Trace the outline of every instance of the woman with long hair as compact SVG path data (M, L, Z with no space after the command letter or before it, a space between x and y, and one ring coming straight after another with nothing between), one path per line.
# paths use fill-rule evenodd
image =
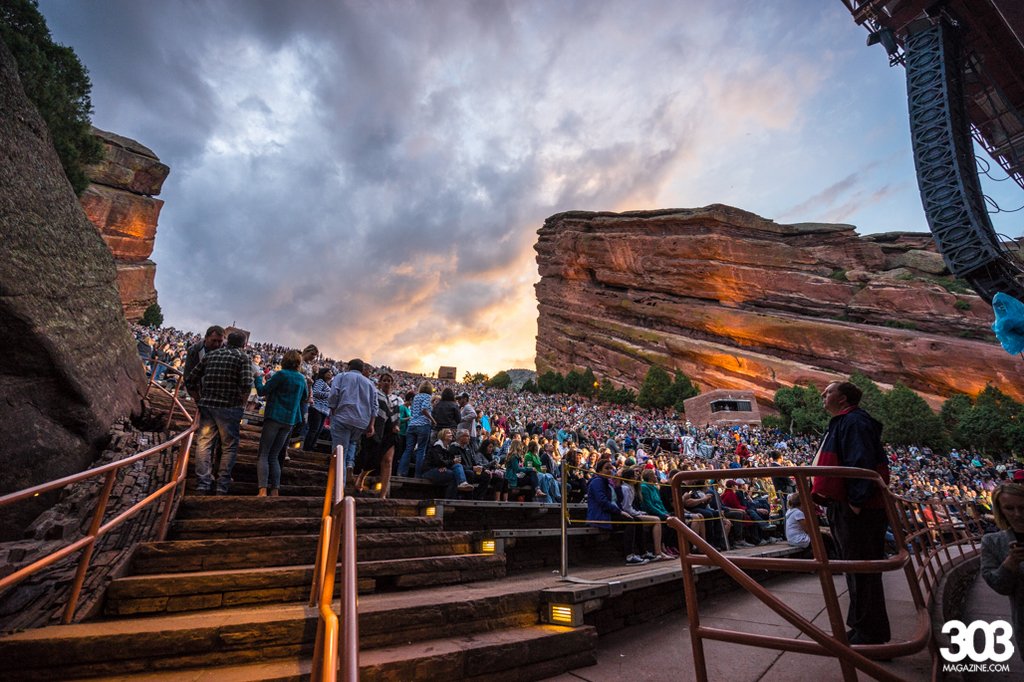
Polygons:
M258 453L257 472L259 496L277 496L280 488L281 468L283 464L286 442L293 426L301 421L301 407L308 399L306 378L298 371L302 358L296 350L286 352L282 361L282 369L277 372L265 383L257 372L255 383L256 392L267 399Z
M1003 531L982 536L981 574L988 585L998 593L1009 597L1015 649L1023 659L1024 654L1021 650L1019 633L1024 631L1024 556L1024 484L1009 480L998 487L992 495L992 506L996 524Z

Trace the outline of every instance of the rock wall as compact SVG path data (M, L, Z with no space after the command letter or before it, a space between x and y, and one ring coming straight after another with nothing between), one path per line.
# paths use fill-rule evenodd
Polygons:
M83 470L102 451L109 439L110 424L140 408L143 371L118 297L114 259L93 225L86 219L56 155L45 123L24 94L10 53L0 40L0 287L0 458L0 495ZM0 535L8 535L50 501L43 497L0 510Z
M651 363L682 371L704 388L752 389L760 400L770 401L777 388L810 381L819 386L859 370L884 386L899 381L920 392L935 406L954 392L978 393L989 381L1018 400L1024 400L1020 358L1008 356L991 336L992 310L972 292L959 294L928 234L892 233L859 237L851 225L821 224L783 225L726 205L701 208L617 213L569 212L551 216L540 230L536 248L541 280L536 286L539 314L536 361L538 372L588 367L617 383L637 388Z
M153 251L159 214L164 202L156 198L170 170L150 149L133 140L94 128L93 132L103 142L105 154L103 162L87 169L91 183L79 198L86 215L99 231L114 257L117 269L117 283L125 315L130 322L139 320L147 307L158 300L154 282L156 265L149 259Z

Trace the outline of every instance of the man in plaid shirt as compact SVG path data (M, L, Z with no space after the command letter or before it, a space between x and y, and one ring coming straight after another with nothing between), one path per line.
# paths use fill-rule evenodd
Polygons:
M208 494L213 490L212 458L214 448L219 439L224 449L216 480L217 494L227 494L231 481L231 474L237 455L241 420L245 404L253 384L252 363L244 352L245 334L236 331L229 333L226 346L207 353L188 377L187 384L191 395L198 395L199 422L195 468L198 480L196 493Z

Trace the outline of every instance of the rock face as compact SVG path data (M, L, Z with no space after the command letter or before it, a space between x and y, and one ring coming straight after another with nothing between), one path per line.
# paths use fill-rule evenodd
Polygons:
M153 197L158 195L169 170L151 150L133 140L94 128L93 132L104 144L105 160L87 170L91 183L79 199L90 221L98 228L114 257L117 268L117 283L126 317L133 322L139 320L146 308L158 299L154 285L155 265L149 258L153 251L159 214L164 202Z
M0 369L0 494L80 471L95 458L105 445L112 421L139 408L144 376L119 300L113 257L93 225L87 220L63 172L44 122L23 92L10 52L0 41L0 244ZM19 504L0 510L0 527L8 534L15 524L38 513L38 506Z
M588 367L617 383L637 388L651 363L683 371L703 388L750 389L762 400L770 401L777 388L810 381L819 386L859 370L884 386L899 381L920 392L934 407L953 392L977 393L989 382L1018 400L1024 400L1020 359L1007 355L991 337L992 310L972 292L956 293L958 283L948 276L928 234L891 233L859 237L850 225L822 224L783 225L726 205L701 208L617 213L569 212L551 216L540 230L536 248L541 280L536 286L539 314L536 364L539 373Z

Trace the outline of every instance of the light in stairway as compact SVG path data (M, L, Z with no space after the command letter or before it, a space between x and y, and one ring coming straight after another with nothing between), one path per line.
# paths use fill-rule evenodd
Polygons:
M553 603L549 604L548 621L554 624L576 627L583 625L582 604L559 604Z

